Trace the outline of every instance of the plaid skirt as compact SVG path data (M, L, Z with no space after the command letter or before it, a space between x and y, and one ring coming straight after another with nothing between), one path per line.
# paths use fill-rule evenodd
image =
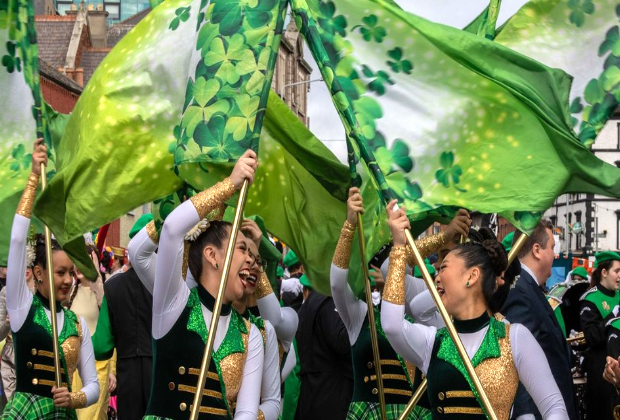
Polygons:
M358 402L351 402L349 408L347 415L346 420L381 420L381 412L379 403ZM404 410L406 406L405 404L386 404L386 417L390 420L398 420L401 414ZM412 411L407 418L407 420L431 420L432 416L430 411L417 405Z
M55 407L52 398L43 397L28 393L16 392L8 402L1 417L2 419L19 420L64 420L68 419L73 420L77 419L75 410L63 408Z

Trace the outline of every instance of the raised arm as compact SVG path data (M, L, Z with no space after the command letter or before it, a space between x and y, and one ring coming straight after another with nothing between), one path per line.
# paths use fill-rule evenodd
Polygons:
M154 221L150 221L147 225L140 230L131 240L128 245L128 254L131 264L143 285L152 295L154 286L156 267L156 252L159 241L159 236L156 229Z
M354 187L349 190L349 196L347 204L347 219L342 227L341 234L334 253L330 274L330 283L332 295L336 308L341 319L347 330L351 345L356 342L367 312L367 305L355 296L348 283L349 265L351 253L357 222L357 214L363 211L362 199L358 188Z
M544 420L563 420L568 418L564 400L555 381L545 355L541 347L528 329L521 324L512 324L510 330L511 347L514 361L520 381L531 396Z
M285 351L289 351L292 342L296 333L299 321L297 313L291 308L281 307L278 300L273 291L269 279L265 273L261 273L261 278L258 283L256 291L257 303L261 316L272 324L277 336Z
M29 312L33 296L27 285L26 278L27 256L27 239L31 216L41 172L41 164L47 164L47 150L42 138L36 140L32 157L32 169L18 206L13 222L7 268L6 301L7 311L10 317L12 330L16 332L20 330Z
M433 347L436 330L434 327L427 327L417 324L411 324L404 319L405 305L405 286L404 279L406 267L406 254L404 230L410 227L404 209L392 210L397 201L393 200L388 206L389 225L394 239L394 246L390 254L390 260L387 278L384 288L381 315L381 324L391 345L397 353L420 368L423 373L427 372Z
M178 251L183 244L186 233L209 213L232 196L237 189L229 177L225 180L196 195L176 208L167 218L162 229L159 244L158 258L156 260L153 293L153 322L152 326L153 338L158 339L164 336L172 327L184 309L189 293L182 277L183 254Z

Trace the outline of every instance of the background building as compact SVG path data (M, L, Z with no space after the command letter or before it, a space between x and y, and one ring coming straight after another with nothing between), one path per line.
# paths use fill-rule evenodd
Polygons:
M620 200L592 194L568 194L559 197L551 208L545 213L545 217L549 218L559 230L562 243L562 251L567 249L575 255L591 255L598 250L620 250ZM616 112L600 132L592 148L593 153L602 160L616 166L620 167L620 113Z

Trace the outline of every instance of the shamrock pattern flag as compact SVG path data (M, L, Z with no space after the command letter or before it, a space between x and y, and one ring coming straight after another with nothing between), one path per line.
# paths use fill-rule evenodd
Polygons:
M6 266L7 262L11 228L15 211L31 169L31 154L36 136L42 137L48 132L46 117L48 113L41 97L38 69L38 56L32 6L27 0L0 0L0 91L7 106L0 115L0 177L2 184L0 191L0 266ZM49 135L45 135L50 155L48 170L48 178L54 175L54 149ZM37 229L41 231L41 226L37 224Z
M565 192L587 192L615 196L620 195L620 170L597 159L575 136L569 110L570 76L476 34L430 22L404 11L391 2L383 0L291 0L296 21L306 39L332 94L332 99L359 154L370 169L374 186L387 198L393 195L406 205L410 218L420 221L436 210L448 214L460 207L503 215L524 232L529 232L557 196Z
M531 0L504 24L494 40L499 43L551 67L562 69L572 77L570 96L571 125L577 133L581 142L590 147L607 120L613 113L620 103L620 2L613 0Z

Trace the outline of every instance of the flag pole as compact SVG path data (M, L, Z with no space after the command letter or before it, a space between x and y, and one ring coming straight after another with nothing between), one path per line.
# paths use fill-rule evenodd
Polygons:
M358 212L358 239L363 270L368 319L369 324L374 363L381 414L383 420L387 420L385 398L381 368L377 333L372 294L369 277L369 273L365 255L366 248L365 243L362 214Z
M49 294L50 292L49 303L51 315L50 318L51 322L54 362L55 382L56 388L62 388L62 381L60 365L60 352L58 340L58 326L56 314L56 299L52 253L51 234L50 230L46 224L44 230L45 236L46 262L48 276ZM45 190L47 186L47 180L46 167L43 162L41 165L41 182L42 190Z
M484 390L480 381L476 374L473 366L456 330L451 322L451 318L446 310L436 289L432 278L425 265L422 257L418 250L410 230L406 228L405 235L408 243L413 253L416 264L420 269L424 281L443 319L449 334L453 341L469 375L473 383L475 389L482 403L484 409L491 420L497 420L497 417Z
M421 398L426 391L427 387L427 379L425 378L420 384L414 395L408 403L403 411L400 416L398 420L405 420L409 415L414 408L418 403ZM529 235L522 234L512 248L508 255L508 265L510 265L524 245Z
M244 180L240 191L227 249L218 291L214 306L213 313L208 332L207 340L203 356L195 395L194 396L193 404L190 408L191 411L190 420L197 420L200 410L208 369L211 359L212 352L222 305L223 295L225 291L233 255L237 234L239 233L243 211L249 186L248 179Z

